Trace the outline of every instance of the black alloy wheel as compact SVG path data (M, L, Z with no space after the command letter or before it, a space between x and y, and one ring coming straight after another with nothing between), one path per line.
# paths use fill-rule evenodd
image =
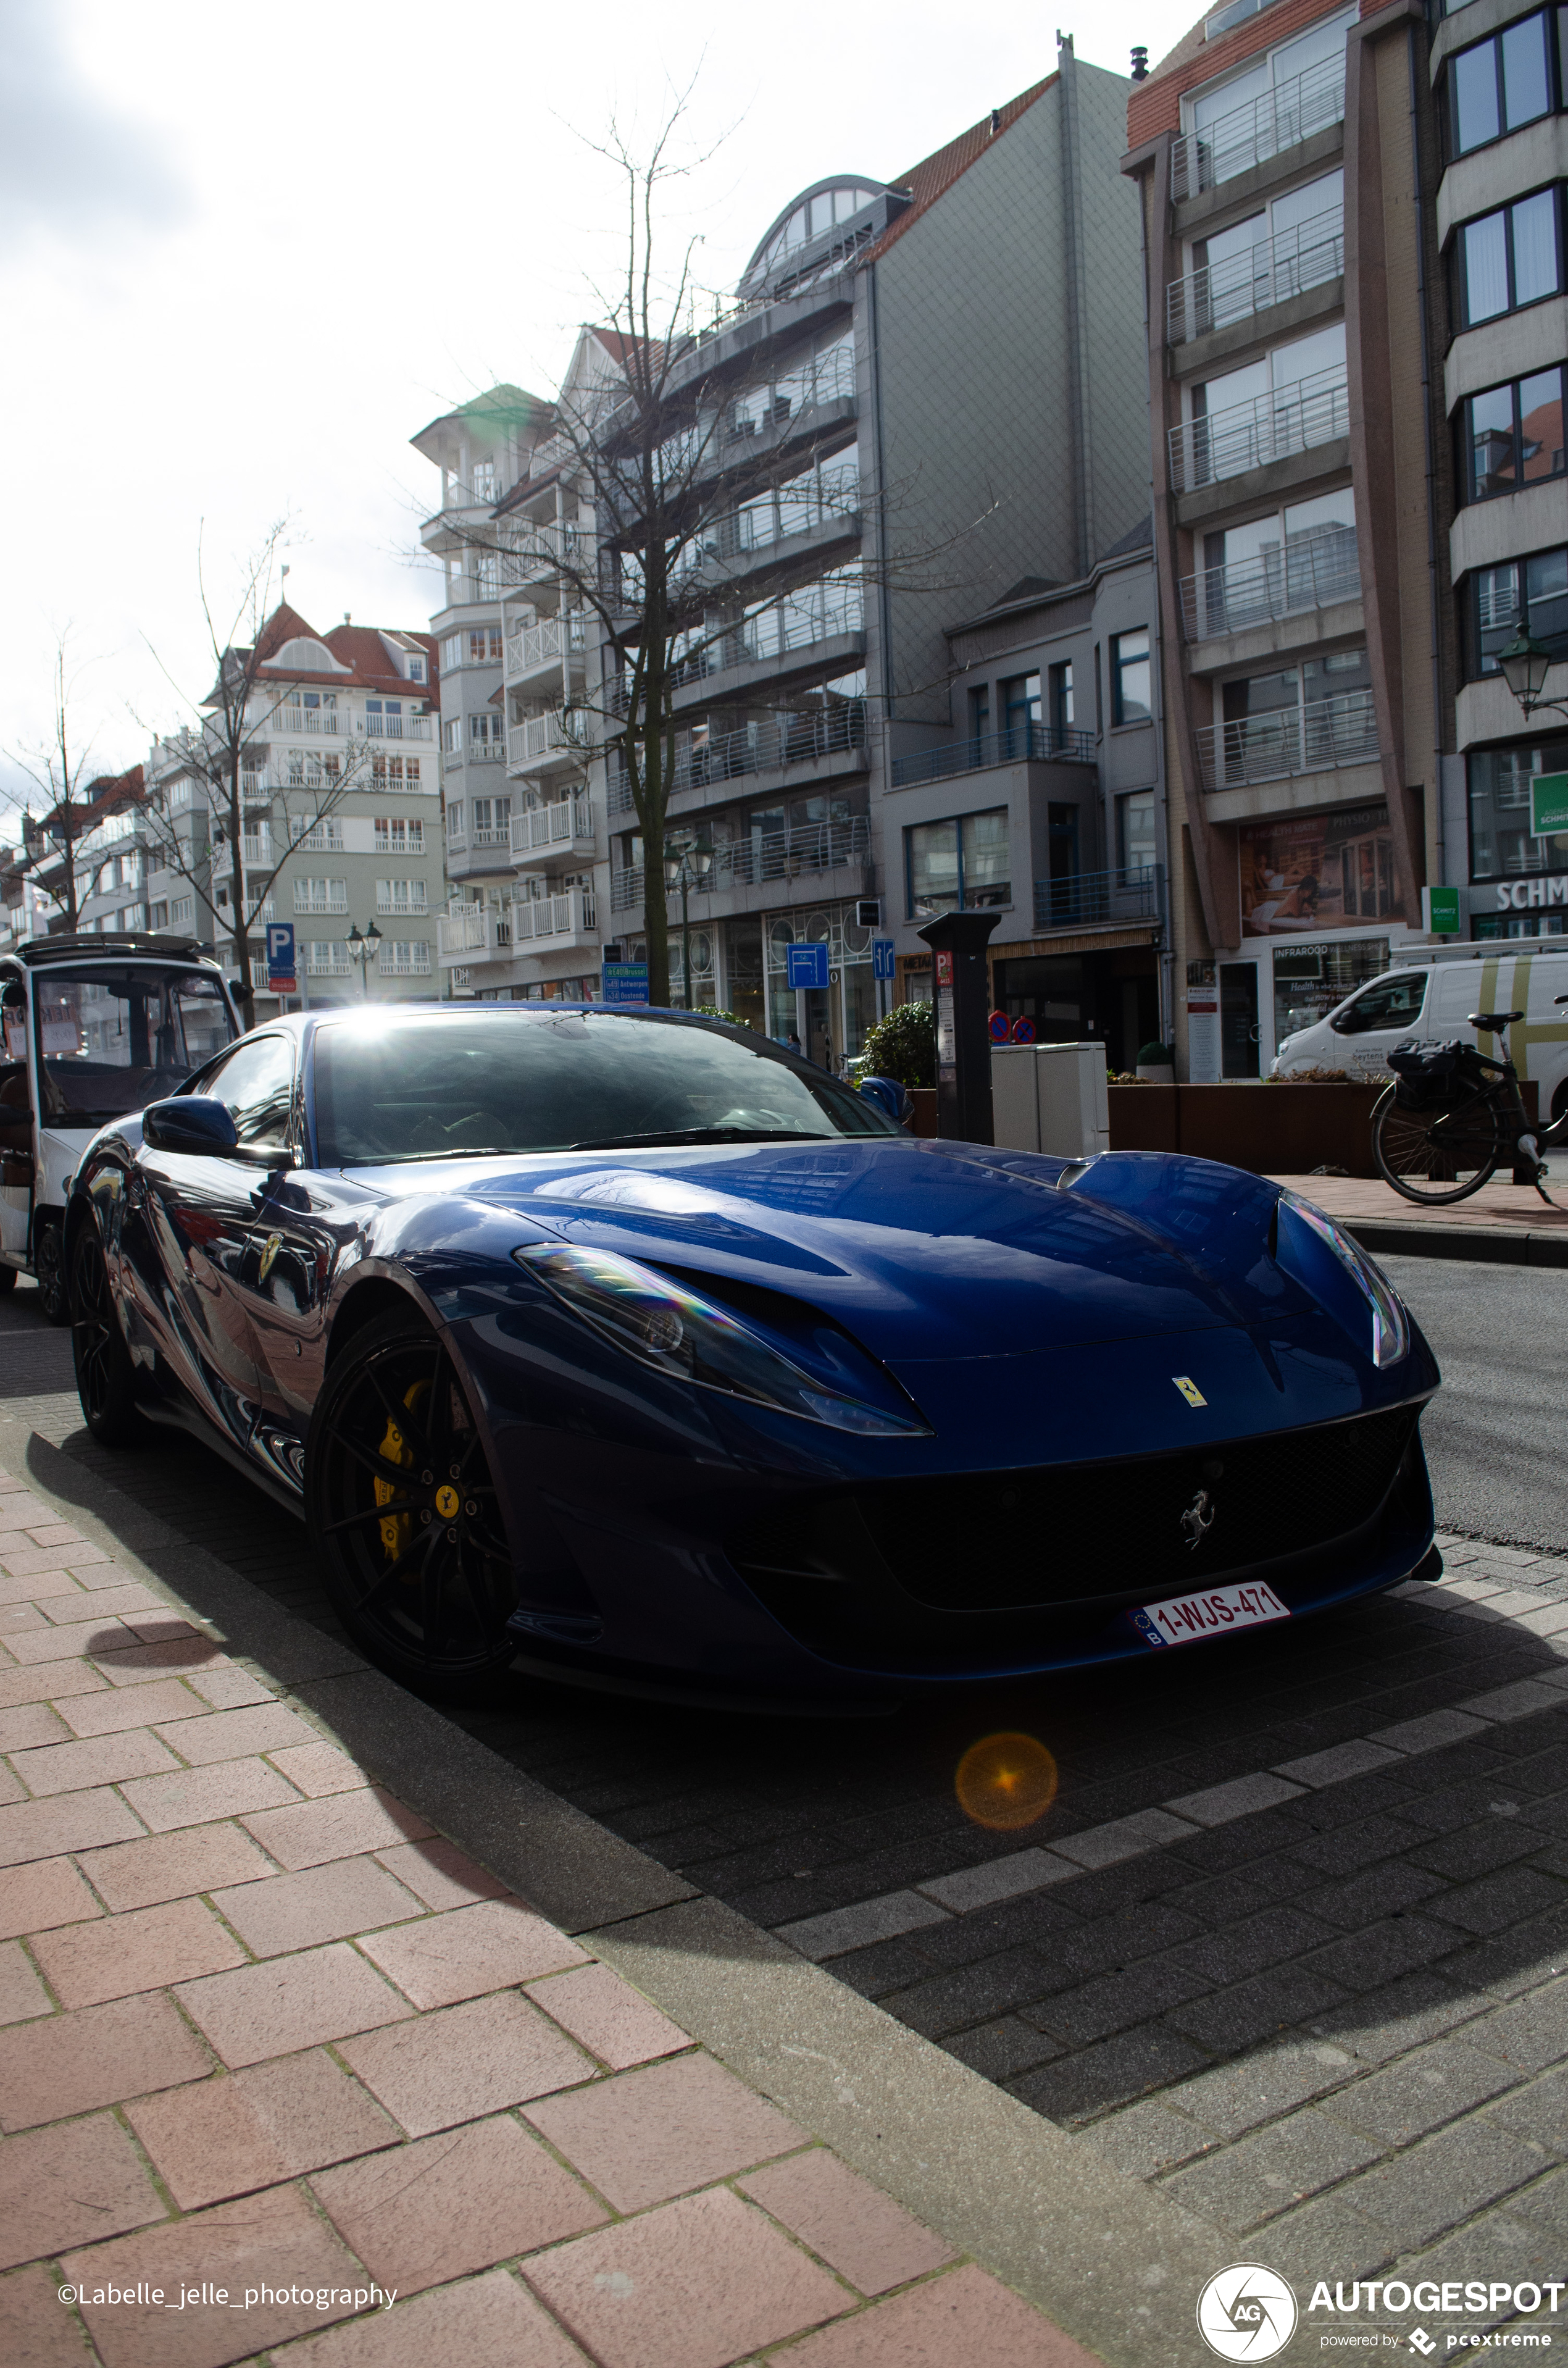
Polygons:
M39 1228L34 1249L34 1270L45 1317L53 1326L63 1326L72 1321L70 1292L64 1258L62 1224L55 1218Z
M146 1425L136 1406L132 1364L114 1304L104 1250L95 1224L89 1220L81 1226L72 1253L73 1358L84 1420L94 1440L113 1448L132 1446L146 1437Z
M447 1349L412 1310L392 1313L356 1337L331 1369L312 1417L305 1460L307 1520L323 1562L326 1588L347 1629L370 1658L407 1681L449 1691L473 1688L506 1668L518 1649L506 1624L517 1601L511 1553L479 1431Z

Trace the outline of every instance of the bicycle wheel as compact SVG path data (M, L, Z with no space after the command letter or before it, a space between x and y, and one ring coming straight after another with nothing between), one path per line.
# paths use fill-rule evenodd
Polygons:
M1378 1173L1397 1191L1413 1201L1428 1205L1454 1203L1477 1191L1493 1175L1501 1156L1500 1130L1492 1100L1425 1111L1400 1107L1392 1086L1375 1107L1372 1123L1372 1151Z

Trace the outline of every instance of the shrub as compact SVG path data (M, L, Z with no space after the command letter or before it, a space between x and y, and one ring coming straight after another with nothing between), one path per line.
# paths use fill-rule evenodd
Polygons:
M708 1018L738 1028L747 1024L732 1012L710 1006L699 1006L695 1008L693 1016Z
M1313 1083L1334 1083L1364 1082L1362 1078L1353 1078L1346 1070L1316 1066L1311 1069L1267 1078L1264 1082L1273 1085L1291 1085Z
M1164 1065L1174 1066L1174 1048L1159 1042L1150 1042L1139 1049L1136 1058L1136 1065Z
M886 1076L912 1089L936 1085L936 1013L931 1002L915 1002L896 1006L867 1031L861 1074Z

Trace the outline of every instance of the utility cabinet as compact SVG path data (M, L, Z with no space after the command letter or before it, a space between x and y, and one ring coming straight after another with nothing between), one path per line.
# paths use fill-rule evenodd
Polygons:
M999 1146L1073 1158L1092 1156L1110 1148L1107 1061L1102 1043L994 1046L991 1054L994 1142Z

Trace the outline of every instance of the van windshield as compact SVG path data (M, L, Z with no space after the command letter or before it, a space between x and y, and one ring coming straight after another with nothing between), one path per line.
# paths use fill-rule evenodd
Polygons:
M175 1092L189 1075L230 1042L236 1032L216 975L192 968L106 960L32 973L43 1121L47 1123L78 1126L102 1123Z

